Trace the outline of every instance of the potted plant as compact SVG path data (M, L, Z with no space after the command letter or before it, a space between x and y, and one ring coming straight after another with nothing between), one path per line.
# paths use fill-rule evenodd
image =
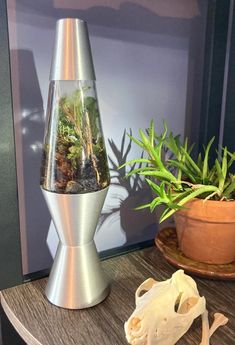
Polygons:
M209 163L209 157L214 138L210 140L203 153L199 153L196 159L193 158L193 145L188 145L188 137L182 143L179 136L174 136L172 132L169 133L166 123L164 123L164 131L160 134L156 133L153 120L146 132L139 130L140 139L130 136L131 140L137 144L143 151L145 155L125 163L124 165L129 165L135 163L143 163L140 167L129 172L126 177L136 174L142 175L153 191L154 197L150 203L142 205L136 209L149 208L152 213L158 205L164 205L164 210L161 215L160 223L174 214L179 247L186 256L197 261L216 264L225 264L235 260L235 177L230 171L235 160L235 153L230 153L226 147L221 148L221 152L212 164Z

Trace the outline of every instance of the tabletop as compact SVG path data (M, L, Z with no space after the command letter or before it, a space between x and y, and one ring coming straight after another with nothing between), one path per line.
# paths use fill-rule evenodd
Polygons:
M134 300L135 289L146 279L151 277L159 281L168 279L176 269L166 262L159 250L155 246L102 261L102 265L111 282L111 292L105 301L92 308L80 310L68 310L57 307L48 302L44 293L47 278L34 281L1 291L1 301L4 311L16 330L28 345L122 345L127 344L124 332L124 323L135 309ZM214 312L223 312L229 319L228 324L219 328L211 338L210 345L235 345L235 281L216 281L194 277L197 283L200 294L205 296L210 317L210 324L212 320ZM199 345L201 337L201 319L197 318L187 333L179 341L176 345Z

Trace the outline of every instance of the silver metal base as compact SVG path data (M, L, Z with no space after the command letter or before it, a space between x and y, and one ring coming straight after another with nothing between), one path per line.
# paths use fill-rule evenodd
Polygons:
M65 246L60 243L58 248L47 286L45 292L48 299L51 303L63 308L74 309L81 309L91 307L101 302L106 298L110 291L110 287L101 267L94 242L93 241L88 244L75 247L71 247Z
M100 191L90 193L73 195L53 193L42 189L42 191L46 201L59 236L60 241L46 288L46 296L50 302L60 307L71 309L80 309L90 307L95 305L102 301L109 293L109 285L104 275L93 239L98 220L108 189L108 187Z

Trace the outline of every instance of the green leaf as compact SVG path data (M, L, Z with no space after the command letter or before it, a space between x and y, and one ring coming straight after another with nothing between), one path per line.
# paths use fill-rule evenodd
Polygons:
M171 182L176 181L176 178L170 173L164 170L165 171L156 170L152 170L154 171L146 171L140 172L141 175L154 176L160 179L160 180L164 179L165 181L165 179Z
M157 206L163 204L163 199L159 197L156 198L151 202L150 207L150 211L153 212L156 207Z
M189 178L192 183L196 183L197 181L193 175L187 167L187 166L180 162L178 162L175 160L168 160L168 162L172 165L176 167L181 171L184 172L185 175ZM177 179L178 181L178 178Z
M148 183L151 188L157 195L162 196L160 186L156 184L152 181L151 180L146 178L146 182Z
M160 188L161 194L163 197L165 199L170 199L170 195L171 195L169 190L169 198L167 196L166 191L165 193L165 188L166 186L164 182L163 181L160 185Z
M209 142L206 148L205 153L203 165L202 176L203 183L205 183L205 181L207 177L208 173L208 168L209 152L212 144L213 144L215 137L213 137Z
M189 148L187 151L190 155L191 153L192 152L195 145L194 142Z
M228 199L232 198L231 197L231 195L235 190L235 181L229 184L229 185L223 193L223 196L227 198Z
M164 132L163 132L162 136L162 140L165 140L168 130L168 127L166 121L163 121Z
M192 193L192 189L190 188L188 188L188 189L179 193L174 193L174 195L172 200L175 204L179 205L178 204L179 201L191 193ZM182 207L182 205L180 205L178 206Z
M178 202L177 201L177 205L182 206L186 203L194 198L195 198L205 193L214 192L218 190L218 188L210 185L211 186L204 186L199 188L195 190L190 194L185 197ZM175 212L175 210L171 210L168 212L163 216L161 216L160 221L161 222L168 218L170 216Z
M145 135L141 129L140 128L139 132L143 143L146 150L150 156L153 160L156 166L160 168L158 169L164 169L164 166L161 160L161 155L156 153L154 149L151 145L148 139Z
M145 204L137 207L133 209L136 210L141 210L146 208L150 208L150 202L149 204Z
M222 173L225 181L226 178L227 172L227 147L225 147L223 152L222 165Z
M176 157L178 158L180 154L179 143L179 136L174 137L172 131L169 135L169 136L166 142L166 147L167 145L168 149L170 149L175 156Z
M144 148L144 144L140 141L132 136L133 135L127 134L128 137L139 146L142 148Z
M118 167L118 171L119 170L128 165L131 165L135 163L147 163L151 164L151 161L148 159L140 158L138 159L133 159L129 161Z
M230 157L230 159L228 163L228 169L231 167L235 160L235 152L231 153L230 151L227 151L227 153Z
M171 208L167 207L166 208L162 213L160 217L159 223L160 223L166 219L170 217L170 215L168 215L172 210ZM175 212L174 210L172 214Z
M224 184L225 183L225 179L223 175L222 169L218 160L217 158L215 161L215 164L216 168L219 184L220 195L222 193Z
M142 174L142 172L146 169L148 172L150 169L154 169L155 171L155 168L147 167L140 167L142 168L137 168L129 171L126 175L125 178L126 176L126 178L131 176L135 174L143 175Z
M169 203L168 206L169 208L176 211L180 209L183 209L184 207L177 204L171 203Z
M188 165L191 166L198 176L201 176L202 174L201 170L200 169L194 161L190 156L187 151L183 148L180 149L182 150L184 154L186 159L185 162L186 163L190 164Z
M154 141L155 129L154 122L152 119L150 123L149 132L150 141L152 148L154 145Z
M200 169L202 169L203 165L202 156L200 152L198 156L197 164Z
M183 147L186 152L188 152L188 139L186 136Z

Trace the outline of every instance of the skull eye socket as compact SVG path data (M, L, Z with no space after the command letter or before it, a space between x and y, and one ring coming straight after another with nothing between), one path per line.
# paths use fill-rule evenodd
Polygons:
M178 296L176 300L175 299L174 310L177 314L179 311L178 311L182 295L182 291Z
M191 308L192 308L198 303L199 297L191 297L187 298L181 305L179 309L178 307L177 313L181 314L185 314L189 312Z
M150 278L148 279L140 285L138 289L136 291L136 298L140 298L141 297L151 289L156 282L154 279Z
M138 297L142 297L147 291L148 293L148 290L144 289L142 290L140 290L138 294Z
M184 314L188 313L193 306L197 304L198 300L198 297L190 297L188 298L180 305L181 300L182 296L182 291L178 296L175 302L174 307L174 311L179 314Z

